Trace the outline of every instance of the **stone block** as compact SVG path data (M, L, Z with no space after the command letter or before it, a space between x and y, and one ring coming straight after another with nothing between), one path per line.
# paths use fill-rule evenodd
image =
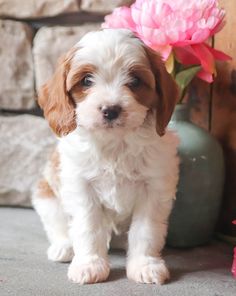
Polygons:
M105 0L82 0L81 5L81 9L87 11L106 13L110 12L115 8L119 6L123 6L123 5L127 6L131 5L134 1L135 0L113 0L109 1Z
M41 28L37 33L34 40L34 44L33 51L35 68L36 82L36 89L39 90L40 86L48 80L52 75L54 71L57 61L60 56L68 51L72 46L76 44L83 35L90 31L100 29L101 24L85 24L78 27L49 27Z
M23 23L7 20L0 20L0 66L1 64L0 73L0 108L13 109L25 109L32 108L35 104L34 77L32 51L32 39L33 33L31 28L27 25Z
M0 169L0 205L16 205L29 206L30 202L31 190L39 178L44 167L49 154L53 149L56 142L56 138L52 133L46 121L40 117L29 115L20 115L18 116L4 117L0 115Z
M67 13L71 12L75 12L79 10L79 0L0 0L0 16L18 18L22 19L23 18L38 18L51 16L55 16L59 14Z

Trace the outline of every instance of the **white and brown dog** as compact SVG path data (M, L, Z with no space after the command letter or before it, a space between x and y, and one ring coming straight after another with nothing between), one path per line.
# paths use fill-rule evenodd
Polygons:
M159 56L148 48L128 30L119 30L107 29L102 31L88 33L70 50L60 62L53 77L42 89L38 100L52 129L59 137L57 149L46 167L43 178L39 183L33 197L33 203L42 221L51 244L47 252L49 260L65 262L72 260L68 272L69 279L80 284L100 282L107 279L110 269L107 254L112 233L118 231L120 225L129 221L127 267L127 277L137 282L162 284L170 275L160 255L165 242L169 216L175 196L178 177L178 162L177 151L178 139L174 133L165 130L176 103L177 88L172 78L167 72Z

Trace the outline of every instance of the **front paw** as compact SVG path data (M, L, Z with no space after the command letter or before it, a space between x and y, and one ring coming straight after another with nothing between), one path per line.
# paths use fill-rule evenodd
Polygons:
M85 263L80 263L75 257L69 267L68 272L68 277L72 282L80 284L90 284L104 281L108 278L110 270L110 267L108 261L103 258L96 256L92 256L92 257L88 259Z
M143 257L128 259L127 268L127 277L132 280L133 280L138 283L151 283L159 285L162 285L165 281L169 279L169 272L166 266L164 261L162 259L158 258L143 256Z
M61 242L51 244L47 251L47 255L49 260L59 262L70 262L72 259L74 255L72 246L70 242L66 240Z

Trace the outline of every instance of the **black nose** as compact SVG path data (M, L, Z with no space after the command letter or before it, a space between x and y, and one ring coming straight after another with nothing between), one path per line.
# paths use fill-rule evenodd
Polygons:
M108 106L110 107L106 106L102 107L101 112L102 110L103 118L105 119L109 121L110 121L114 120L118 118L120 113L121 113L121 107L117 105L113 105L115 106Z

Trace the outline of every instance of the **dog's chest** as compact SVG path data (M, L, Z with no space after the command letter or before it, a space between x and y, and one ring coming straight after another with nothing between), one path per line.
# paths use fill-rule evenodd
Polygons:
M132 139L131 137L125 142L114 137L109 141L103 141L101 146L97 145L83 138L78 141L76 137L69 138L61 142L60 151L64 155L62 167L67 167L67 175L74 176L72 179L85 180L98 200L104 207L122 215L127 215L132 212L135 202L141 197L145 197L148 184L150 180L157 179L162 171L160 168L165 168L166 161L163 153L159 153L159 149L164 150L160 144L158 138L148 137L145 135L143 136L136 135Z
M92 178L90 182L91 185L96 192L98 197L100 201L106 208L114 210L116 213L120 214L125 215L129 214L132 210L136 200L138 199L140 194L142 194L145 189L145 178L141 170L142 165L143 161L141 155L138 159L128 154L126 155L118 155L118 156L108 160L100 160L99 167L97 175Z

